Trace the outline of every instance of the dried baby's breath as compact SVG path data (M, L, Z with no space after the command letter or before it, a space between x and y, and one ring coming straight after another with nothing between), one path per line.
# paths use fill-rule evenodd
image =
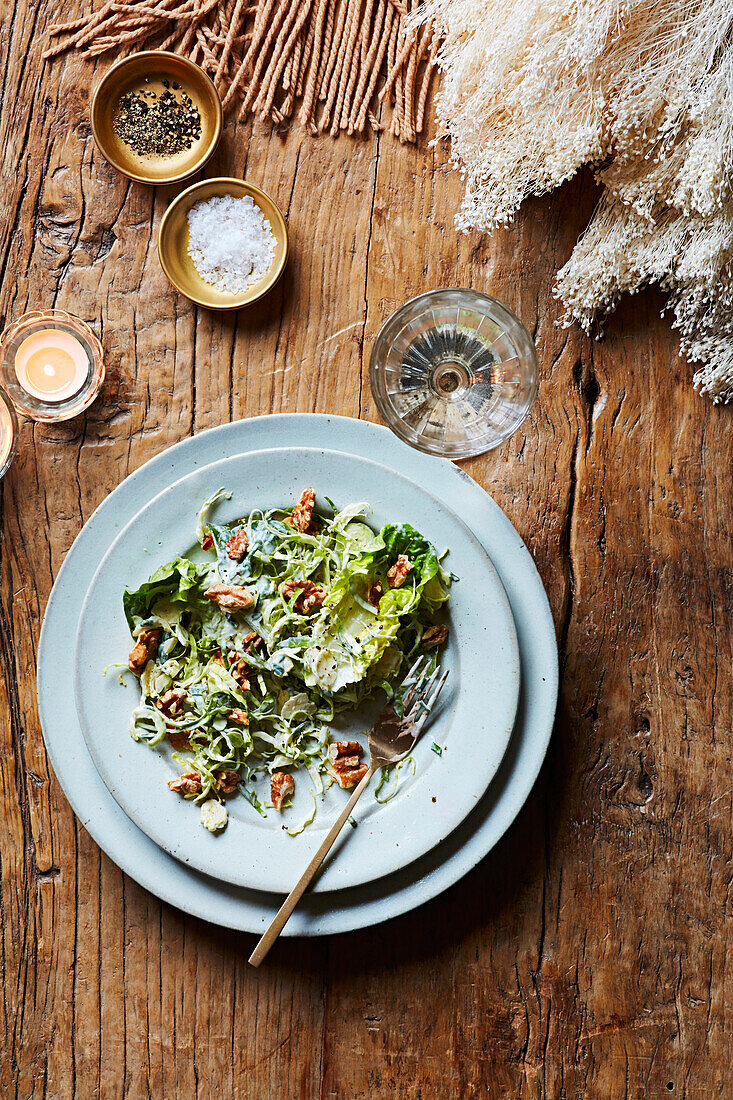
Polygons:
M466 178L465 198L457 217L458 228L491 229L510 220L525 197L551 191L590 162L605 190L599 207L559 277L557 290L570 318L588 328L597 316L612 309L620 295L656 281L667 291L685 355L701 364L694 382L716 402L733 398L733 201L730 194L733 169L733 0L427 0L420 17L433 19L444 38L439 57L444 79L436 105L441 135L451 140L452 157Z

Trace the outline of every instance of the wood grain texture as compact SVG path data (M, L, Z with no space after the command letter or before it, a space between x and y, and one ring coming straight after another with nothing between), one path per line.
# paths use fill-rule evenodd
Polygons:
M600 344L558 327L551 282L595 203L592 183L580 178L546 201L529 203L514 227L489 238L456 235L452 223L461 188L442 149L402 147L387 135L338 141L230 123L210 173L242 174L275 196L289 218L294 251L286 276L271 297L247 313L222 318L197 310L173 292L158 265L155 233L172 191L131 186L99 158L91 139L86 109L95 67L73 56L42 69L40 36L56 5L16 0L0 31L4 75L0 131L4 208L0 231L4 322L31 307L59 305L91 321L102 337L109 370L102 397L83 418L58 427L23 423L16 462L1 485L0 578L0 970L0 1092L18 1098L422 1098L696 1098L731 1097L731 770L733 551L733 412L697 398L653 291L624 303ZM561 648L562 686L557 727L542 776L509 835L463 882L418 912L381 927L320 941L282 941L257 973L245 964L256 938L212 928L161 903L112 866L77 822L47 764L36 711L34 669L39 626L54 576L83 522L124 476L170 444L216 424L257 413L316 410L377 419L365 373L377 328L394 307L422 288L457 284L486 289L515 308L536 336L542 371L540 396L525 427L500 451L464 464L505 510L531 548L550 596Z

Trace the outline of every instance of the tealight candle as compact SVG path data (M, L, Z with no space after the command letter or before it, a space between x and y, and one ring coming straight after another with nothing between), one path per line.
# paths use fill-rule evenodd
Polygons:
M104 377L104 369L101 344L89 326L84 322L61 310L28 312L4 331L0 339L0 381L18 411L34 419L48 422L66 420L84 411L96 397Z
M15 355L15 369L18 381L26 392L44 402L63 402L77 393L85 383L89 370L89 362L85 349L77 338L62 330L42 329L23 340Z
M5 473L11 462L15 452L15 448L17 432L17 423L13 407L4 391L0 388L0 478Z

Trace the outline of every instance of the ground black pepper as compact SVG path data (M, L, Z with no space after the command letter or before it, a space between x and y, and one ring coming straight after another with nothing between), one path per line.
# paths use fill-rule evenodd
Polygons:
M178 98L168 90L168 81L162 81L167 89L160 94L147 90L127 93L121 97L113 122L114 132L139 156L172 156L190 148L201 135L201 121L198 109L184 91Z

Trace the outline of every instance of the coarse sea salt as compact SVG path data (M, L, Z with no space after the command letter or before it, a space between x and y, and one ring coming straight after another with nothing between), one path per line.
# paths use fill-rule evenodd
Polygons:
M188 251L199 275L206 281L221 290L236 294L245 291L264 276L272 264L276 243L270 223L250 196L222 195L196 203L188 213L189 240Z

